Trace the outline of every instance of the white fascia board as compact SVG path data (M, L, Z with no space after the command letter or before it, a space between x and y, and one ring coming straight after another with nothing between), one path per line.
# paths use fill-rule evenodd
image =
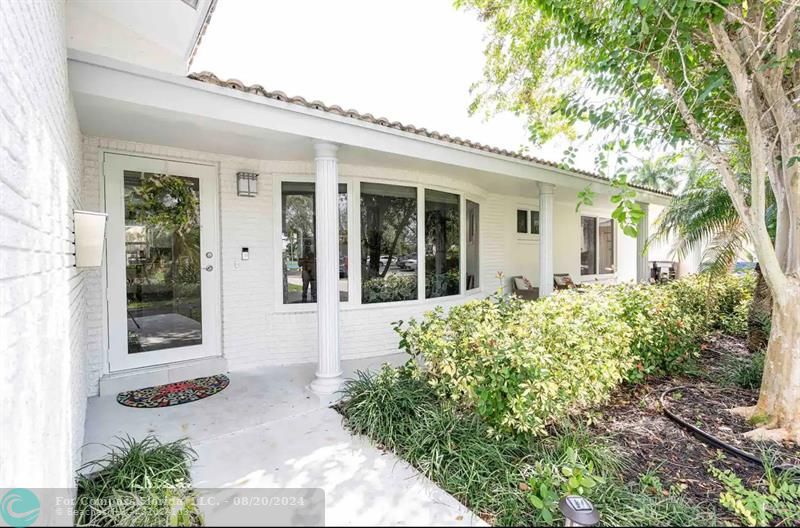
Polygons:
M410 157L565 187L581 189L591 183L596 191L606 194L612 192L608 182L566 170L451 143L383 126L260 96L160 72L75 50L69 50L69 80L73 92L222 121ZM643 202L665 205L669 198L658 194L637 190L637 199Z

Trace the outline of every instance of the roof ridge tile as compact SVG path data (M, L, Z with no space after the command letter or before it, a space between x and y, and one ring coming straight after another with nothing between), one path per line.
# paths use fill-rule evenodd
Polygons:
M392 121L385 117L376 117L370 113L361 113L355 109L344 110L338 105L327 106L322 101L314 100L310 102L301 96L289 96L281 91L268 91L261 84L245 85L242 81L233 78L225 80L208 71L203 71L198 73L189 73L187 78L194 80L247 93L253 93L271 99L349 118L364 121L381 126L400 130L417 135L507 157L523 160L571 172L607 182L611 182L609 178L593 172L566 166L563 164L531 156L518 151L516 152L494 146L486 145L456 136L403 123L399 121ZM670 197L672 194L643 185L629 184L634 188Z

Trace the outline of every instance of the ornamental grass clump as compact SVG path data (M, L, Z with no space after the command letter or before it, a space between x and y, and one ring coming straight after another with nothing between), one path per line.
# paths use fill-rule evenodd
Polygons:
M623 321L623 305L613 297L605 297L601 289L590 289L584 293L564 292L538 302L525 302L509 297L473 301L454 307L447 314L440 307L427 314L423 320L397 326L403 349L424 362L427 378L439 397L452 400L465 407L472 408L498 432L511 432L543 435L549 425L560 422L573 414L606 401L614 389L635 365L629 349L633 330Z
M108 455L83 465L77 480L77 499L75 509L75 526L197 526L203 523L191 484L189 465L196 459L196 454L185 440L163 443L153 436L148 436L141 440L136 440L129 437L119 439L120 445L110 447Z
M372 375L360 373L345 385L343 400L339 407L348 428L354 432L364 434L381 446L391 446L393 451L489 523L496 526L545 526L562 525L564 520L557 508L559 499L566 494L580 494L590 499L601 512L604 524L616 526L664 525L710 526L714 517L688 505L678 491L659 488L655 494L637 483L625 483L625 473L631 466L621 450L602 437L577 424L565 424L547 438L535 438L518 435L493 434L481 417L453 401L440 399L424 375L414 368L395 369L387 365L379 373ZM651 477L648 481L648 489L656 482Z

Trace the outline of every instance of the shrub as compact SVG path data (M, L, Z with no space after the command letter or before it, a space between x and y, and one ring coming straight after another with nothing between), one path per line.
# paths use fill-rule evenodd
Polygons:
M367 303L390 302L408 300L417 298L417 280L415 274L404 275L396 274L380 278L380 277L364 280L362 287L362 302Z
M576 412L606 401L613 389L633 366L629 350L632 331L622 320L622 306L612 298L605 298L601 289L592 289L585 293L564 292L539 302L525 302L512 298L478 300L454 307L446 314L440 307L426 314L423 320L395 327L401 336L400 347L424 361L429 380L439 396L473 409L498 431L543 434L547 425L561 421Z
M551 437L533 440L517 435L490 434L487 424L475 413L463 412L452 402L439 400L433 387L425 382L425 375L410 369L394 370L387 366L375 378L362 374L345 386L346 398L340 408L349 428L366 434L380 445L393 445L395 452L444 489L492 524L500 526L550 526L564 523L556 505L563 492L582 492L599 507L604 524L624 526L656 524L705 526L714 519L687 505L676 494L652 496L641 486L629 486L621 480L625 461L603 439L579 427L564 427ZM364 424L381 424L365 428Z
M753 287L750 276L732 276L711 280L704 276L695 276L663 285L633 285L599 286L561 292L536 302L525 302L515 298L503 297L472 301L452 308L447 313L440 307L428 312L422 320L396 325L401 348L425 364L428 379L439 397L449 399L466 408L472 408L497 431L543 435L549 426L606 401L615 387L622 381L640 382L648 376L680 373L689 371L699 353L699 343L708 332L737 318Z
M703 311L697 307L703 304L695 289L686 283L671 283L663 286L629 285L606 288L606 294L617 299L623 307L623 320L631 328L633 335L629 352L635 362L635 368L628 372L627 379L634 382L642 381L647 376L679 373L685 371L692 363L699 353L698 342L707 327Z
M140 441L129 438L120 439L121 445L110 448L109 454L102 458L85 464L79 471L75 526L182 526L199 525L202 519L196 505L190 483L189 464L196 459L195 453L184 440L168 443L160 443L155 437L149 436Z

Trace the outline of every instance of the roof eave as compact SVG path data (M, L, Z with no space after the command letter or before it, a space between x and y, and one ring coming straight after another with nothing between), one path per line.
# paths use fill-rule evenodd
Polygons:
M437 132L381 117L376 117L369 113L362 113L353 109L345 110L337 105L328 105L318 100L310 101L300 96L290 96L280 91L269 91L259 84L247 85L236 79L221 79L211 72L189 73L188 78L211 85L233 90L238 92L256 95L268 100L274 101L327 114L339 116L361 123L367 123L397 132L404 132L420 138L436 141L446 146L460 146L475 151L497 155L520 162L525 162L544 169L576 177L609 184L610 180L602 175L570 167L564 167L562 164L488 145L444 133ZM630 184L630 186L646 196L658 196L662 198L671 198L672 194L642 186Z

